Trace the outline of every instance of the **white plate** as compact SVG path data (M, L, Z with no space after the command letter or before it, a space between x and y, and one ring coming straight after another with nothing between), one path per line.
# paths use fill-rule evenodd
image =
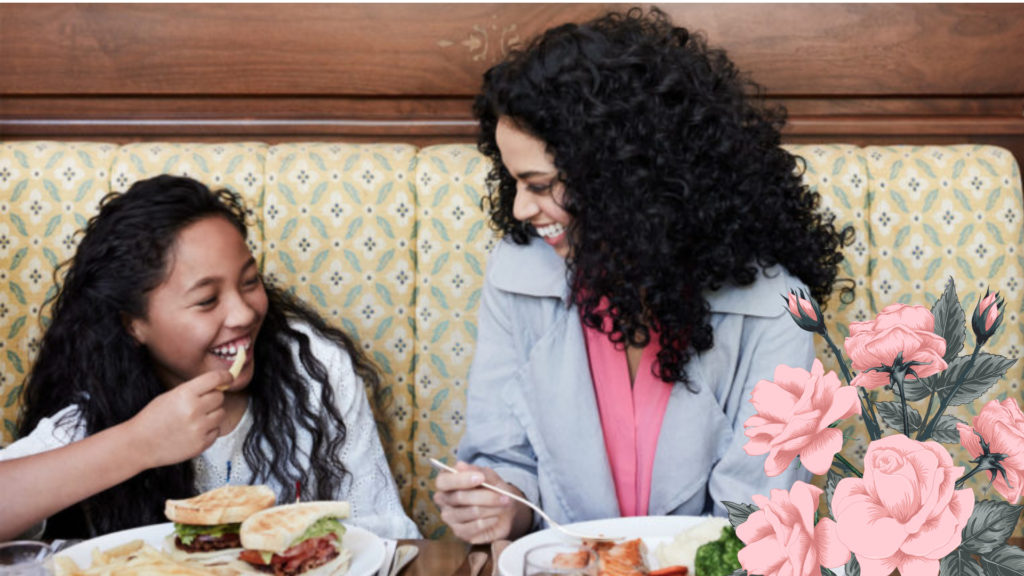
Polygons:
M608 537L641 538L648 547L650 553L648 561L651 565L656 564L654 552L659 544L670 541L679 533L709 519L705 517L687 516L648 516L646 517L628 517L598 520L570 524L571 529L586 534L598 534ZM522 576L524 556L529 549L542 544L561 542L579 542L553 529L545 529L520 538L508 546L499 558L499 567L502 576Z
M72 558L82 569L91 566L93 548L105 550L135 540L140 539L157 549L163 549L165 537L173 532L173 523L165 523L126 530L109 534L89 540L68 548L57 555ZM377 536L362 528L346 525L346 531L342 546L352 551L353 556L347 576L374 576L382 565L385 554L385 543Z

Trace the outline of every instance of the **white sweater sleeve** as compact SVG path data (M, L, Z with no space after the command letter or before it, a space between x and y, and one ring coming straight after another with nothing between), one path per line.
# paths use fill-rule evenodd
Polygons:
M35 455L59 448L80 440L85 437L85 425L77 405L69 405L51 416L41 419L32 432L0 450L0 461L8 460ZM29 529L17 538L23 539L40 539L45 531L46 519Z
M85 424L76 405L69 405L51 416L41 419L31 433L0 450L0 461L34 455L65 446L73 442L79 441L85 437Z
M363 382L355 373L349 355L333 342L313 338L320 349L314 352L327 367L335 398L335 403L347 430L340 457L347 473L337 499L350 501L352 513L348 523L364 528L382 537L395 538L421 538L415 523L404 512L395 482L384 454L373 415L368 402Z

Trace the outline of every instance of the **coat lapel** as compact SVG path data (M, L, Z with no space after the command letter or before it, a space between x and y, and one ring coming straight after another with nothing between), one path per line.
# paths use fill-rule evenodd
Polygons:
M522 374L521 384L525 390L525 398L534 428L529 433L542 470L551 470L540 482L549 486L556 502L542 502L544 509L556 518L571 521L619 516L619 511L602 432L595 394L585 353L582 330L574 309L562 308L563 312L549 332L540 338Z

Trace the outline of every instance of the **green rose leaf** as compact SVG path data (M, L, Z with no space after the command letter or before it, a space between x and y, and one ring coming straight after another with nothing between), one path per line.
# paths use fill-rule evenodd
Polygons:
M728 502L723 500L722 504L729 511L729 520L733 527L736 527L745 522L748 518L750 514L759 510L759 508L752 504Z
M831 504L835 489L839 482L844 477L830 469L827 473L827 479L825 489L826 503L831 516L832 508Z
M940 574L947 576L983 576L984 573L980 565L972 558L971 554L960 547L942 559L940 563Z
M986 576L1019 576L1024 573L1024 550L1015 546L1003 544L1002 546L987 554L980 556L982 568Z
M903 410L900 402L880 402L875 404L875 407L882 420L890 427L902 433L903 431ZM907 405L907 411L909 431L913 432L920 428L922 423L922 418L915 408ZM899 391L894 390L895 395Z
M860 576L861 572L860 567L855 555L851 553L850 560L846 563L845 568L845 572L846 576Z
M926 398L933 392L929 385L929 379L927 378L921 380L912 378L906 378L904 382L904 394L908 402L915 402Z
M985 353L979 353L971 370L957 390L953 398L949 401L949 405L961 405L970 403L980 397L999 380L1003 377L1009 368L1015 363L1017 359L1008 359L1002 356ZM952 362L947 370L926 379L925 385L931 387L942 398L948 395L959 378L961 373L965 371L969 362L970 356L960 356Z
M948 364L954 360L963 348L966 330L966 323L965 314L958 299L953 280L949 278L946 283L943 293L933 306L931 311L935 319L934 332L946 340L946 351L943 358Z
M935 428L930 439L943 443L960 445L960 434L956 427L957 424L967 424L967 423L951 415L943 414L936 423Z
M1015 506L1004 501L992 500L984 500L976 503L973 512L963 530L961 549L967 552L981 555L989 553L1003 545L1012 533L1017 523L1020 513L1024 506Z

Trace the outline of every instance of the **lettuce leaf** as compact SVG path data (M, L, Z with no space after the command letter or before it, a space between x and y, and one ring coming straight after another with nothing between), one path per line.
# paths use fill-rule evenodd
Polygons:
M206 535L217 537L232 533L238 533L240 528L240 523L236 523L222 524L209 526L174 523L174 529L175 533L181 541L183 545L187 546L191 544L197 536Z

